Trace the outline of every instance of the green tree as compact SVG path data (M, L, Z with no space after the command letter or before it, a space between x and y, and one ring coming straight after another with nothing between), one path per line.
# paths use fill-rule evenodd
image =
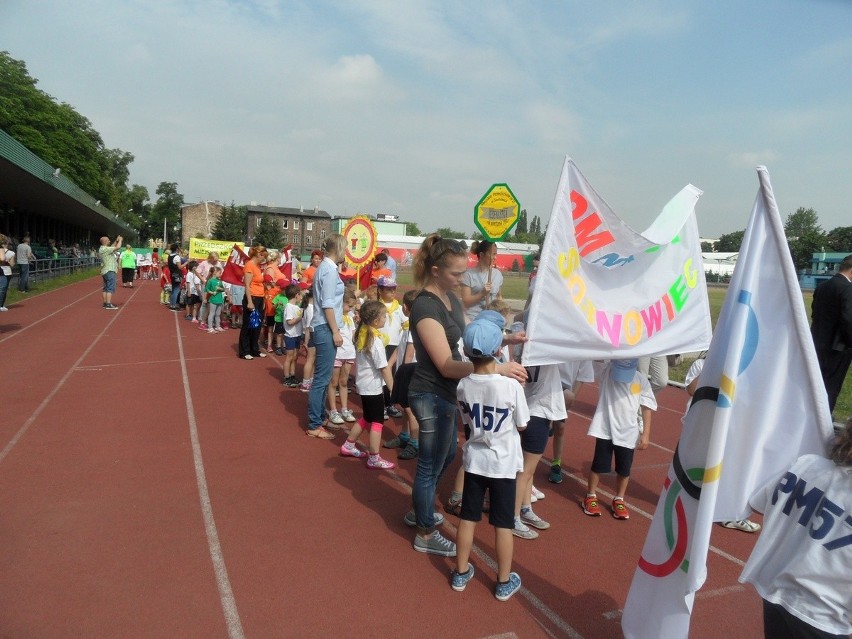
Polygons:
M524 235L528 232L527 215L527 211L524 209L522 209L519 214L518 222L515 228L515 236Z
M268 247L280 247L282 243L281 230L278 224L275 223L275 217L271 215L263 215L257 228L253 242Z
M237 207L232 200L231 205L224 208L222 212L216 221L212 234L213 239L228 241L244 241L245 237L247 218L245 206Z
M824 248L826 241L826 236L819 224L817 212L812 209L800 207L788 216L785 225L785 234L787 238L789 248L796 270L806 269L810 267L813 253L820 252Z
M149 196L147 188L140 185L134 184L128 192L128 196L129 203L127 217L128 215L128 223L138 232L140 245L153 237L159 237L151 234L146 221L150 216L152 206L149 200Z
M701 242L701 251L704 252L714 252L713 243L709 242Z
M716 243L716 252L739 252L743 239L745 231L744 230L720 235Z
M825 237L826 245L827 249L833 252L839 252L852 253L852 226L837 227L828 232Z
M435 232L443 238L460 239L467 239L467 235L465 233L454 231L448 227L437 228Z
M406 222L406 235L415 237L419 237L423 235L416 222Z
M50 165L61 169L63 174L105 206L114 211L123 219L129 207L127 192L128 167L134 156L118 149L108 149L90 121L66 103L61 103L36 87L38 81L30 76L24 62L14 59L4 50L0 54L0 127Z
M180 227L180 209L184 202L183 195L177 192L177 182L161 182L156 189L157 201L153 206L148 217L145 221L145 229L149 237L161 237L164 222L167 228L168 242L173 243L179 236L178 231Z

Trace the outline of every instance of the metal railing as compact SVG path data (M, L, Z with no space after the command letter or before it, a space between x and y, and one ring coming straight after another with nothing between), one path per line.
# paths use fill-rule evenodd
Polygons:
M40 259L30 262L29 277L29 283L35 286L39 283L100 265L100 258L86 256L77 258L65 257ZM17 285L17 281L20 271L16 265L10 280L10 288Z

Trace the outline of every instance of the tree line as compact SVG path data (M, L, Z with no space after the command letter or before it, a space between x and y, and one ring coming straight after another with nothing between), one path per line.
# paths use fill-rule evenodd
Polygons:
M852 226L837 227L827 232L820 226L817 212L811 208L799 207L796 211L788 215L785 222L785 235L796 270L803 270L811 267L812 254L824 252L845 252L852 253ZM739 252L746 231L742 230L721 235L715 243L715 252ZM702 250L714 250L708 243L702 243Z

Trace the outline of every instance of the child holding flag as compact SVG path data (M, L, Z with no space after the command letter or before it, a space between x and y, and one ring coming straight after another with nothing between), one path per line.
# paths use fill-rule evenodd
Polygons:
M582 503L583 512L590 516L601 516L601 511L596 494L601 474L610 472L614 456L616 475L616 495L613 499L611 510L614 519L629 520L629 512L624 501L635 449L645 450L649 445L652 412L658 407L647 377L638 371L638 358L621 360L614 360L605 366L602 374L598 404L588 432L596 441L594 456L588 480L587 495ZM640 433L638 416L641 407L644 426Z

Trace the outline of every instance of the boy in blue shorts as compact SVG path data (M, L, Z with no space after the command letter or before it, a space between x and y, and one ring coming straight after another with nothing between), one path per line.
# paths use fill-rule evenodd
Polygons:
M588 479L587 494L582 503L583 512L590 516L601 516L601 511L596 494L601 474L610 473L613 456L615 460L616 482L616 494L612 502L611 511L614 519L629 520L629 513L624 500L630 474L635 448L646 449L649 444L652 411L656 410L657 404L647 377L637 370L638 359L612 360L602 372L598 404L587 434L596 438L594 457ZM640 429L638 416L641 407L644 428Z
M521 588L520 576L512 570L514 512L517 473L524 469L519 431L526 427L529 415L523 388L517 380L497 374L495 357L499 355L503 339L503 319L498 313L484 311L465 327L463 335L464 351L474 365L474 372L459 382L456 399L464 422L472 434L463 447L464 485L457 544L457 565L451 576L452 590L463 591L475 572L469 561L476 524L482 518L482 508L486 489L490 494L489 522L494 528L498 567L498 582L495 588L495 598L505 602Z

